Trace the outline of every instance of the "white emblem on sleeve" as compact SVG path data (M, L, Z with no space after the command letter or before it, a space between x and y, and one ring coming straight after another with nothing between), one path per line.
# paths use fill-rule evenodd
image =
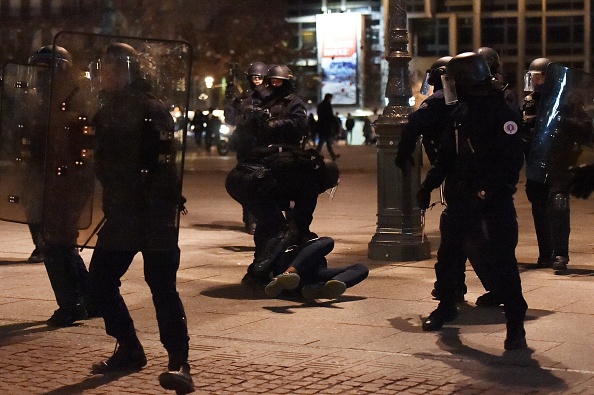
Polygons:
M503 127L505 133L509 135L514 135L518 130L518 126L515 122L511 121L509 121L505 123Z

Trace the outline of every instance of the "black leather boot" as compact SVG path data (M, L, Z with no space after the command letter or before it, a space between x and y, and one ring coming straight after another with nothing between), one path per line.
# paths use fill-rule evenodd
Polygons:
M440 302L437 309L435 310L423 321L422 328L425 331L432 331L441 329L445 323L454 320L457 316L457 309L455 303L449 304L451 303L445 304L447 303Z
M120 344L116 343L116 348L112 356L106 360L93 365L91 371L96 374L101 374L119 371L132 370L140 370L148 363L142 346L138 340L130 344Z
M518 322L507 322L506 326L507 330L507 334L506 338L504 342L504 346L505 350L515 350L527 348L526 335L525 329L522 321Z
M175 390L178 395L191 393L195 391L195 388L192 377L190 373L190 367L187 361L180 363L171 358L170 359L167 372L162 373L159 377L159 382L162 387L169 390Z

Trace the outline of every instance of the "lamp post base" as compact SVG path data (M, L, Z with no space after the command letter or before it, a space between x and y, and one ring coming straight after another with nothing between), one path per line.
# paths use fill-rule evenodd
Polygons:
M380 261L417 261L431 259L431 246L426 236L421 239L421 236L407 235L388 233L376 233L372 238L368 245L368 258Z

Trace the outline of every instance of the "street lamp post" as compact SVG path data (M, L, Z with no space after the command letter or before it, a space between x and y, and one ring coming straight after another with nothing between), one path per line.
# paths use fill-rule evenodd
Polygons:
M389 73L385 92L388 102L382 114L373 124L378 135L377 158L378 186L378 219L376 232L369 244L368 257L375 260L401 261L430 259L430 245L424 232L421 213L414 198L420 182L420 149L416 151L416 165L404 173L395 166L394 160L403 129L412 110L409 100L412 96L408 66L411 59L408 50L407 17L403 0L388 0L384 0L384 7L389 7L389 49L385 57L389 65Z

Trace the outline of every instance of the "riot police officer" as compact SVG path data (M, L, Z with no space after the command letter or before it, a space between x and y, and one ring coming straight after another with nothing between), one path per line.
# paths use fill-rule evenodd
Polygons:
M252 62L249 66L245 74L249 87L239 99L236 120L236 144L237 160L239 164L244 160L248 152L256 146L256 137L258 130L256 129L259 125L251 120L261 107L262 103L267 95L266 87L264 83L264 79L268 70L268 66L262 62Z
M242 163L248 155L249 151L257 145L256 138L258 132L258 128L261 124L258 120L254 120L254 117L259 117L258 111L261 109L261 105L267 94L264 79L268 70L268 66L264 63L260 62L253 62L249 66L245 74L249 87L239 99L236 105L236 130L235 128L237 162ZM255 217L242 205L242 217L245 229L249 234L254 234L256 225Z
M446 97L454 96L459 102L452 114L453 124L444 134L436 160L422 184L417 195L419 207L425 210L429 205L431 190L437 188L447 177L444 192L448 207L448 230L442 233L440 249L445 267L436 272L438 289L441 298L438 307L423 322L423 331L439 330L446 322L456 319L457 313L455 302L456 286L456 269L453 264L459 251L454 248L441 248L450 244L455 246L462 245L469 260L487 268L492 281L493 290L502 297L507 323L507 335L504 345L507 350L526 348L524 321L527 305L523 297L515 250L518 239L518 227L513 199L523 162L523 155L521 147L520 115L507 104L501 91L494 86L487 62L480 55L473 53L463 53L454 57L447 65L444 87Z
M546 260L541 266L551 266L558 272L566 271L569 260L570 213L569 196L572 184L572 174L569 168L578 163L583 146L592 146L592 121L588 104L592 102L591 83L592 79L589 74L538 58L533 63L534 69L546 67L546 75L543 82L539 108L537 112L534 133L527 132L532 139L526 167L527 182L527 192L531 193L531 200L538 201L541 210L547 209L552 264ZM541 71L535 70L527 72L526 81L533 84L542 78Z
M539 254L536 266L540 268L552 267L553 252L550 220L549 216L548 201L549 189L546 183L539 182L528 178L526 182L526 195L531 204L531 210L537 239ZM536 116L546 73L546 69L551 62L548 58L537 58L532 61L525 75L524 82L524 90L527 94L524 99L522 110L523 120L523 141L525 154L528 158L531 143L533 138Z
M288 145L272 145L268 147L260 147L251 151L250 155L242 164L238 164L228 175L226 181L226 188L231 197L249 209L255 216L258 222L254 238L255 248L254 261L248 269L247 278L266 283L270 280L269 276L273 263L287 247L310 235L310 227L319 194L337 185L339 172L335 163L324 158L314 149L305 150Z
M493 81L495 86L503 91L507 102L512 108L517 109L519 105L518 99L515 93L511 89L507 89L509 85L502 69L502 63L499 55L497 51L490 47L481 47L477 49L476 53L482 56L486 60L492 75Z
M433 93L422 102L418 109L408 116L408 122L405 126L402 133L401 139L398 144L398 149L395 160L396 165L403 170L408 163L414 165L413 155L418 138L422 135L422 143L431 165L436 158L438 146L449 119L449 115L453 107L446 105L443 93L443 88L441 76L445 74L447 64L452 57L446 56L435 61L427 71L421 90L421 94L427 94L429 90L429 86L433 86Z
M142 72L137 53L133 47L124 43L112 43L106 49L102 57L96 62L94 70L100 74L101 93L101 105L93 120L96 132L95 161L96 175L103 188L102 206L105 217L90 264L91 293L101 308L107 334L116 338L118 346L113 356L92 366L93 373L103 373L127 369L141 369L147 362L143 348L137 336L133 322L120 291L121 280L138 251L143 254L145 279L150 288L156 312L161 341L169 355L168 369L158 377L162 387L186 394L193 391L194 387L188 362L189 340L186 315L176 287L176 276L180 261L180 252L177 242L177 215L183 203L178 169L172 160L175 156L175 146L169 137L173 132L173 120L164 104L151 94L149 81Z
M455 106L446 104L441 77L445 75L448 62L453 58L447 55L435 61L427 71L421 90L422 95L428 93L430 86L433 86L433 93L423 101L417 110L408 116L408 122L404 127L395 160L396 165L405 172L409 165L414 165L413 153L418 139L422 134L422 143L430 163L434 164L437 154L437 148L450 121L450 115ZM462 302L467 291L465 280L466 256L461 253L456 260L458 267L456 301ZM475 272L486 289L489 289L487 276L481 268L475 267ZM448 219L447 206L441 214L440 222L442 231L447 231L448 227L444 224ZM438 253L438 260L435 266L437 272L443 264L439 258L443 255ZM432 291L432 295L439 299L438 287L436 283L436 287ZM479 296L480 301L484 300Z
M272 144L287 144L296 147L300 147L301 141L307 128L307 112L305 104L301 98L295 93L293 82L294 77L292 72L286 65L272 65L266 75L265 82L266 86L270 93L262 103L262 111L263 123L259 129L256 138L257 142L257 146L266 146Z
M79 320L86 319L89 315L96 316L96 309L90 305L88 294L88 271L76 247L77 227L78 219L83 209L84 202L91 196L91 189L83 183L79 184L81 194L80 199L71 200L57 196L59 187L46 178L45 187L49 192L44 194L44 224L32 224L32 232L41 243L40 249L43 253L46 270L59 307L47 321L48 325L61 327L70 325ZM72 69L72 57L66 49L59 46L47 45L35 52L29 59L29 64L51 66L54 71L52 106L61 106L60 116L55 121L57 127L75 130L85 127L78 120L87 115L82 112L86 105L82 92L86 90L80 86L84 83L82 76L76 76ZM54 147L46 147L47 157L42 151L32 155L33 160L38 161L41 168L45 160L51 162L55 156ZM69 201L72 216L66 215L60 206ZM44 130L38 130L45 146L48 133ZM36 115L46 117L45 113ZM48 83L51 75L47 74ZM49 99L49 91L45 93ZM58 235L61 240L55 240ZM42 119L43 123L48 119Z

